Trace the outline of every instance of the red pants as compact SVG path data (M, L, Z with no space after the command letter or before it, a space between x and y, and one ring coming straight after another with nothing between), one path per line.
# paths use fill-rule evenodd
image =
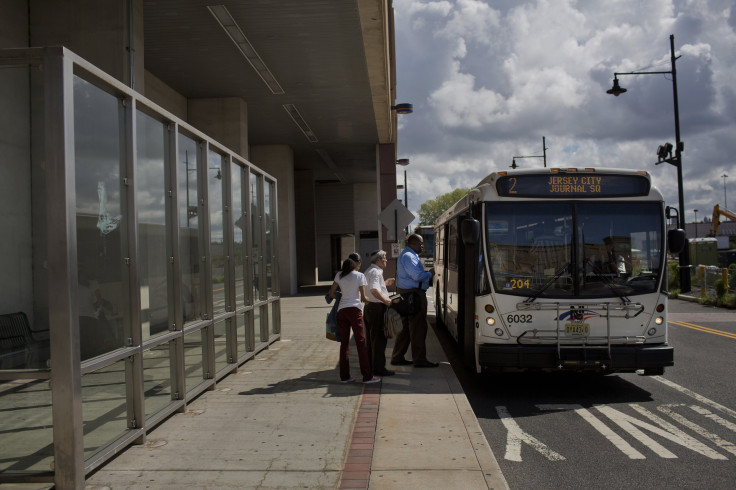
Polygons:
M349 344L351 327L358 354L360 369L363 381L369 380L373 377L366 345L365 330L364 330L362 310L356 307L349 307L338 310L337 317L337 325L341 341L339 359L340 379L344 381L350 378L349 351Z

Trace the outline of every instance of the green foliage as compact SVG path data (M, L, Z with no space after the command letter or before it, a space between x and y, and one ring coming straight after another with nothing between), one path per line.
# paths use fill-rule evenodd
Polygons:
M726 287L722 279L719 279L714 282L714 287L717 297L720 298L724 296L726 292Z
M677 263L669 263L667 267L668 290L671 291L677 290L678 292L680 289L680 277L679 268Z
M433 225L439 216L443 213L468 193L469 189L463 188L458 188L448 193L437 196L435 199L427 201L421 205L418 211L420 221L420 225Z
M728 276L729 290L732 292L736 293L736 264L729 264L728 269Z

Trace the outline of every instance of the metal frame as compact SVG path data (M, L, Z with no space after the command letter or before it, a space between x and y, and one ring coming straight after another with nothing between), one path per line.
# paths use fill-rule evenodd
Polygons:
M0 49L0 66L42 65L45 110L46 204L48 243L48 269L51 363L51 372L2 371L0 378L51 378L54 457L54 473L2 474L1 482L53 482L58 489L83 487L86 473L96 469L128 445L145 441L147 431L174 413L185 411L188 403L280 337L280 324L273 325L274 335L269 335L270 322L280 322L280 310L269 306L280 301L278 285L278 234L276 179L65 48ZM127 220L122 230L122 284L128 309L123 311L126 346L81 363L78 301L74 107L74 79L76 75L118 98L120 149L121 209ZM136 190L136 168L137 162L136 117L139 110L163 123L167 131L164 146L164 176L168 194L165 207L169 332L144 340L142 335ZM247 256L243 263L245 304L236 304L234 280L234 262L229 260L226 270L226 312L214 318L208 201L207 166L209 149L222 155L223 196L223 234L226 256L233 257L232 162L236 163L247 178L241 185L243 207L248 217L243 237ZM182 267L179 249L178 165L179 133L190 137L198 143L197 157L199 226L198 238L202 254L201 281L204 288L201 320L184 326L180 282ZM125 360L125 397L128 431L85 460L82 391L82 376ZM266 261L260 258L259 298L253 298L252 238L249 184L251 174L256 176L259 188L260 238L265 245L264 201L263 182L272 185L272 295L266 292ZM168 344L172 401L146 419L143 356L149 349ZM187 392L184 359L184 338L197 330L202 333L202 361L206 379ZM216 373L213 331L215 322L227 321L228 365ZM245 315L247 352L238 352L237 315ZM256 308L262 308L261 341L256 345L253 338L253 316Z

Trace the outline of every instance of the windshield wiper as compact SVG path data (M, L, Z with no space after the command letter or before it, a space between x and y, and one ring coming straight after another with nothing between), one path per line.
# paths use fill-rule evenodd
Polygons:
M583 265L583 270L585 270L586 265L590 265L594 273L594 277L600 278L602 282L612 290L614 294L620 298L624 303L631 303L630 299L626 296L618 291L614 282L607 276L603 274L599 267L598 267L589 259L585 259Z
M561 269L546 283L530 297L525 300L524 303L531 303L534 301L560 277L568 268L572 263L568 262L563 265Z

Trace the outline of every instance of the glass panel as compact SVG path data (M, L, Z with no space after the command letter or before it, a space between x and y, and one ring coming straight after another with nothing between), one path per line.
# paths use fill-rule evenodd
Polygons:
M616 295L630 295L654 292L657 287L662 266L661 261L665 254L661 253L661 209L659 203L589 203L577 206L578 250L578 269L581 295L597 297Z
M271 303L270 328L270 334L278 334L280 331L280 301L276 301Z
M125 359L83 376L82 381L82 406L84 442L84 454L85 460L124 434L127 430L126 389L125 378Z
M260 290L262 254L263 254L261 239L262 228L261 227L260 190L259 182L260 178L256 174L250 173L250 193L251 215L251 250L252 262L253 284L253 301L256 302L261 299L261 288Z
M52 404L49 381L18 380L0 383L0 473L34 471L50 471L53 459ZM23 442L18 444L19 439Z
M136 183L136 195L138 226L138 270L140 281L141 319L143 340L169 331L167 272L168 268L166 222L166 209L167 189L165 181L165 147L166 129L164 124L139 111L136 115L137 148Z
M244 282L245 260L246 252L244 247L247 228L246 214L242 199L243 183L243 170L240 166L233 162L231 165L231 176L232 180L231 189L232 207L233 231L234 242L233 247L233 256L234 272L236 307L242 306L246 304L246 297L244 287Z
M184 345L185 367L186 389L188 392L201 383L204 379L203 353L202 346L203 346L202 337L204 330L199 330L185 335Z
M222 321L214 324L214 347L216 371L218 371L227 366L228 362L227 347L227 321Z
M80 78L74 77L74 98L76 198L79 320L82 359L87 359L123 346L123 313L128 311L126 288L122 282L126 273L122 251L124 216L121 202L119 100Z
M170 343L165 343L143 352L143 363L145 406L145 411L146 417L150 417L164 408L171 402L172 398L171 379L171 370Z
M2 113L0 121L0 228L3 234L0 243L0 269L2 273L0 284L0 314L7 314L23 322L25 332L0 332L0 369L46 368L49 357L48 306L48 283L47 270L43 263L47 258L46 250L47 234L45 190L45 173L40 167L43 163L43 87L33 82L42 78L38 67L1 67L0 72L0 106ZM12 317L3 317L3 325Z
M242 357L245 353L254 351L254 341L252 316L252 312L248 311L243 314L239 314L236 316L237 320L238 350L238 356Z
M179 133L179 156L178 160L179 168L179 216L180 238L181 298L185 324L201 319L203 312L201 302L201 259L198 240L199 226L198 214L197 169L197 145L195 141Z
M214 315L218 315L226 312L225 289L225 263L223 217L223 193L222 170L223 158L220 154L210 151L208 155L208 199L210 218L211 259Z
M263 307L259 305L259 307L254 308L253 312L254 316L254 334L255 346L261 343L267 341L267 337L264 333L263 322L266 321L266 316ZM267 325L265 331L267 333Z
M273 276L274 269L273 266L273 249L274 243L272 217L273 217L272 198L272 182L264 182L264 217L263 224L265 233L264 254L263 258L265 262L266 270L266 289L268 297L273 297L275 293L274 281L278 279Z
M573 295L574 290L571 273L572 247L572 206L568 204L543 202L545 203L496 203L488 204L487 227L488 254L490 258L494 287L498 293L528 296L564 297Z

